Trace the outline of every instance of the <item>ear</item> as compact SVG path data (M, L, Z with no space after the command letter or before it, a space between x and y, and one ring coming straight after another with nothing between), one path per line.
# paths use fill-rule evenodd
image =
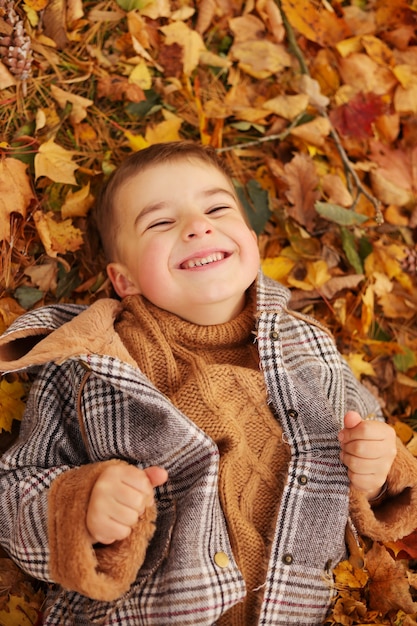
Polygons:
M107 265L107 273L116 293L122 298L128 295L136 295L141 293L137 285L132 281L126 268L120 263L115 262Z

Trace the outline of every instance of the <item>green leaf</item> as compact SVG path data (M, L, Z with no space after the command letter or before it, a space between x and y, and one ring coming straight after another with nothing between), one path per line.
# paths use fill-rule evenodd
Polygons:
M357 213L352 210L342 207L336 204L321 202L315 202L315 210L323 217L328 220L336 223L342 226L357 225L362 223L368 220L368 217Z
M271 216L271 212L269 204L269 193L255 180L253 179L248 182L245 189L241 184L236 181L234 181L235 186L238 197L242 205L249 220L251 226L257 235L261 234Z
M43 298L43 292L36 288L23 286L17 288L14 293L14 295L18 301L21 306L26 310L30 310L35 304Z
M393 361L397 370L404 373L417 364L417 359L414 351L409 348L405 346L401 346L403 351L401 354L397 354L393 357Z
M125 11L127 12L135 10L140 10L152 2L152 0L116 0L117 4Z
M363 274L363 265L360 257L357 251L356 246L356 239L351 231L350 231L345 228L341 228L342 245L343 249L350 264L358 274Z

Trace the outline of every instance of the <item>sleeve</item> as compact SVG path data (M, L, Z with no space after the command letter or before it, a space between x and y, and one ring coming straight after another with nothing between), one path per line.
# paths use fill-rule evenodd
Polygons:
M3 546L20 568L39 580L56 583L95 599L110 601L127 591L142 563L148 543L154 531L155 510L149 510L127 539L108 546L95 548L89 540L85 522L86 507L93 484L106 464L125 461L112 460L90 463L83 441L78 421L75 389L79 387L70 366L49 364L40 371L31 389L17 442L0 459L0 539Z
M359 533L378 541L395 541L413 532L417 526L417 460L404 446L397 438L397 454L388 476L386 496L379 505L374 506L369 502L364 494L351 488L350 506L352 519Z
M417 460L397 438L397 454L388 476L386 484L386 494L380 504L372 505L364 494L352 488L350 492L350 511L352 520L358 532L362 535L378 541L395 541L413 532L417 527ZM383 420L383 415L377 399L356 379L347 364L344 368L346 395L346 410L356 410L364 417Z

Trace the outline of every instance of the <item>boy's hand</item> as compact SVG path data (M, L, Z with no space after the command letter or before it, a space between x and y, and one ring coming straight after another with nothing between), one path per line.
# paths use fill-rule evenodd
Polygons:
M348 475L353 487L360 491L364 492L369 500L376 498L385 482L396 455L396 435L394 429L384 422L369 420L363 420L356 411L348 411L344 419L344 429L340 431L338 437L341 444L341 459L348 469Z
M165 469L158 467L150 467L142 470L132 465L121 464L108 466L98 478L92 490L86 516L86 524L93 543L110 544L117 540L122 540L129 536L131 530L147 507L151 506L154 501L154 487L159 486L165 483L168 475Z

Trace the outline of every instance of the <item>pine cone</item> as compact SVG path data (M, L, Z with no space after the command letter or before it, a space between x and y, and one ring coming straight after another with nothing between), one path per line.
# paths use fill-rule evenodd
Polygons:
M0 59L13 75L22 81L26 81L31 74L32 56L31 41L25 30L23 21L17 13L14 8L15 3L9 0L0 0L0 17L3 21L0 25Z
M410 250L405 258L403 259L401 264L403 271L413 276L417 276L417 245L415 248Z

